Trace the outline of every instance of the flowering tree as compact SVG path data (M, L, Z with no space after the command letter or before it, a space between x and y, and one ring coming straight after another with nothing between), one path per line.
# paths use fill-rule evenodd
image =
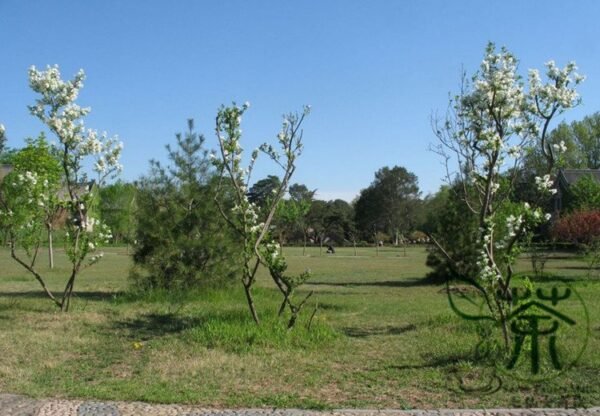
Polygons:
M534 179L541 193L556 193L550 173L564 150L564 143L551 145L548 141L549 125L557 115L579 103L579 97L574 87L584 79L576 73L577 67L572 62L560 70L553 61L546 62L546 80L542 81L538 70L529 70L528 89L517 73L517 60L505 47L498 51L490 42L479 70L470 81L463 78L462 92L451 101L449 111L445 119L434 123L435 132L440 142L437 150L446 160L448 181L457 177L463 191L462 196L470 210L477 215L478 231L476 239L478 246L477 277L464 279L479 289L490 312L489 318L501 324L506 349L511 345L507 325L512 305L512 291L513 265L521 247L531 229L551 217L540 208L527 203L511 203L508 199L521 163L524 148L528 146L540 146L547 163L547 173ZM456 270L459 259L453 259L432 235L439 250L446 255ZM458 169L453 173L449 167L450 160L457 161Z
M106 133L100 134L95 130L86 129L82 119L90 112L90 108L84 108L75 103L85 77L81 69L71 81L63 81L57 66L49 67L44 71L38 71L33 65L29 70L29 85L39 96L34 105L29 107L30 113L40 119L59 140L58 147L62 172L62 188L57 190L50 186L50 181L35 172L28 171L18 174L10 181L6 181L10 189L2 195L2 209L0 220L9 231L9 241L12 257L36 278L52 301L64 311L68 311L76 278L81 270L99 261L103 254L97 252L98 246L111 238L110 230L93 217L95 201L93 186L98 186L122 169L119 161L122 145L115 137L109 138ZM70 275L61 297L56 297L47 287L43 277L36 268L31 248L39 243L41 225L44 219L44 207L53 200L61 206L66 217L65 250L71 263ZM97 174L96 182L90 184L89 179L83 168L84 160L94 158L94 170ZM17 249L23 247L28 258L22 258Z
M284 117L282 128L277 136L282 155L271 145L264 144L252 152L249 164L246 168L242 167L243 150L240 144L242 132L240 127L243 114L250 107L247 102L241 107L234 104L230 107L221 107L216 118L216 133L219 143L220 157L213 156L213 162L218 169L221 180L215 200L222 215L228 223L241 237L243 249L243 266L241 279L252 318L258 325L259 319L252 294L257 271L261 264L269 268L271 276L285 298L284 302L289 305L293 316L298 313L294 311L290 298L294 285L291 279L284 278L282 273L285 269L277 259L280 254L279 245L273 241L269 231L279 203L287 190L291 178L296 168L295 162L302 152L302 122L311 109L307 106L301 114L290 114ZM283 172L278 185L273 191L272 197L268 198L260 214L257 206L248 200L248 188L255 163L260 151L263 152L281 168ZM227 211L224 202L226 196L233 200L233 208ZM224 190L226 186L231 192L227 195Z

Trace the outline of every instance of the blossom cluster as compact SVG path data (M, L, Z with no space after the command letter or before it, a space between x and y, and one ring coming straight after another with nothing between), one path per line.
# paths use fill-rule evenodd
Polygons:
M554 184L549 174L547 174L543 176L542 177L538 176L535 177L535 182L537 187L539 191L545 193L547 192L551 194L555 194L557 193L557 189L553 187Z
M478 265L482 279L491 283L503 277L496 262L494 250L498 250L509 259L518 249L518 241L532 224L542 222L550 217L539 208L532 208L527 204L508 216L495 215L506 199L498 195L505 163L510 162L517 168L526 145L544 143L548 122L553 116L580 103L575 87L585 79L578 74L576 65L571 62L561 69L552 61L546 63L545 82L536 70L529 71L528 90L517 72L518 60L504 48L498 51L493 44L489 44L479 70L472 78L466 93L454 99L454 110L457 117L455 124L445 123L456 146L455 150L461 159L461 171L466 173L478 195L477 202L483 214L479 237L481 248ZM550 175L535 177L536 185L540 191L553 194L557 192ZM563 141L550 146L550 150L559 155L568 149Z
M487 251L485 250L480 250L479 253L477 263L476 263L480 271L479 278L484 282L488 284L492 285L496 283L503 277L495 267L495 262L491 261Z
M29 107L30 113L41 120L57 136L63 155L62 164L67 173L67 200L59 202L70 212L71 219L67 224L66 238L68 255L74 264L84 259L88 252L95 252L98 246L108 242L112 237L110 229L92 216L93 206L93 193L80 194L74 187L82 176L79 171L83 165L82 161L89 157L94 160L93 169L98 175L98 182L101 183L109 176L123 169L119 161L123 146L117 136L109 137L106 132L100 133L97 130L86 128L82 119L91 112L90 107L82 107L75 102L83 85L85 75L82 69L70 80L62 80L59 68L55 65L41 71L32 66L29 70L29 84L33 91L39 94L34 104ZM98 254L89 259L90 264L95 263L103 256ZM43 206L44 199L37 195L38 205ZM25 174L24 179L32 180Z
M5 211L0 211L0 216L4 214L6 222L6 216L14 218L15 212L22 213L22 215L30 217L41 207L44 208L49 198L48 182L46 179L40 180L38 174L34 172L26 171L22 173L18 172L12 172L4 179L5 205Z
M556 66L555 62L551 60L545 63L548 82L543 83L538 70L534 69L529 69L529 86L531 94L538 98L535 102L536 109L544 117L550 117L554 109L560 112L575 106L580 102L580 98L575 88L579 84L585 80L585 77L576 72L578 68L574 62L569 62L565 67L561 69Z
M35 104L29 107L30 113L42 121L55 133L63 147L69 150L76 162L90 155L96 159L94 170L100 175L102 179L109 175L122 170L119 160L122 149L122 145L117 136L110 137L105 133L99 134L96 130L86 129L82 119L92 110L88 107L82 107L74 102L77 98L85 77L83 70L79 71L72 80L63 82L58 66L47 66L46 71L39 71L33 65L29 70L29 83L31 88L40 95Z

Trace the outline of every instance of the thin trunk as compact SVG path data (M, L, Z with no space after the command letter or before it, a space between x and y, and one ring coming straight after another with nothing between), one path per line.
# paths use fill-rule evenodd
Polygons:
M281 305L280 306L278 313L278 316L281 316L283 313L285 309L286 304L288 303L288 295L284 294L284 299Z
M54 267L53 245L53 241L52 228L48 226L47 225L48 237L48 251L49 265L50 269L53 269Z
M290 301L289 303L291 315L288 325L287 329L289 330L293 328L295 325L298 317L301 311L308 300L312 295L313 295L314 291L312 291L297 305L299 306L293 306Z
M246 297L249 309L250 309L251 314L254 321L257 325L260 324L253 298L251 291L251 285L247 285L244 281L244 284L243 284Z
M353 241L354 252L354 256L357 256L357 252L356 241Z
M61 311L66 312L68 312L70 306L70 302L73 290L75 278L76 278L77 272L74 268L71 275L71 276L64 290L62 299L61 304Z
M17 257L15 250L14 242L10 242L11 253L11 257L16 261L23 267L33 274L36 279L40 284L42 288L46 294L57 306L62 308L61 302L56 299L52 293L48 288L45 283L41 275L40 275L30 266Z
M303 232L303 251L302 255L305 256L307 243L307 237L306 232Z
M310 331L312 324L314 318L317 312L318 306L318 302L317 302L309 320L309 321L307 325L307 330Z

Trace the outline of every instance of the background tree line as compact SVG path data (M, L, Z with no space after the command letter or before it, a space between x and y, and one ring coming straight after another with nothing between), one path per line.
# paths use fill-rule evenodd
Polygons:
M136 277L145 268L155 274L159 271L168 286L178 280L191 282L212 272L210 264L223 264L218 259L230 257L236 251L234 235L223 235L223 222L217 214L211 198L216 174L210 165L203 137L195 133L191 120L185 135L177 135L176 146L166 148L170 159L168 167L151 160L148 175L132 182L118 181L106 185L99 190L99 215L112 231L111 243L131 246L137 264ZM385 167L375 172L373 182L361 191L354 201L348 202L340 199L327 201L317 199L317 190L300 183L290 184L288 193L278 206L272 228L283 250L286 245L327 247L386 244L400 245L409 242L426 242L426 234L434 234L447 241L453 256L463 258L466 270L474 263L473 233L464 232L476 226L475 218L469 214L458 191L464 184L457 182L443 186L435 193L422 197L416 175L401 166ZM600 113L594 113L579 121L559 124L549 135L549 145L566 147L561 167L565 168L600 169ZM61 156L54 153L42 135L37 139L30 139L23 149L3 149L0 159L2 165L26 164L31 169L47 170ZM511 201L518 202L539 198L534 179L543 173L543 156L538 148L531 148L524 156L523 167L511 192ZM600 184L590 176L573 185L566 196L563 215L600 210ZM255 182L247 191L248 199L258 207L265 207L280 184L278 176L268 176ZM428 258L434 276L446 276L451 274L442 256L433 249ZM537 239L546 241L570 235L573 242L582 237L573 236L562 223L559 234L547 227L539 230ZM57 228L49 221L48 240ZM217 274L231 276L233 271L219 270ZM552 198L546 197L548 209L552 207ZM508 182L513 172L507 171L505 175ZM467 274L475 271L463 270Z

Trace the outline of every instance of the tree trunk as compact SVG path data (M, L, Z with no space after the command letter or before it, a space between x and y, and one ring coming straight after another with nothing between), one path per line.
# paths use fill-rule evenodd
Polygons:
M251 291L251 286L246 284L245 281L243 285L248 305L249 308L253 319L256 324L259 325L260 323L259 319L254 302Z
M303 251L302 255L305 256L307 243L307 237L306 232L303 232Z
M53 244L53 238L51 226L47 228L48 234L48 248L49 268L52 269L54 268Z
M57 300L49 289L46 285L44 280L41 275L34 270L31 266L27 264L19 258L17 257L15 249L14 237L10 236L10 243L9 241L10 246L11 256L14 260L31 273L32 273L38 282L39 282L47 296L59 307L62 309L62 305L60 301Z
M75 270L73 270L70 278L67 284L63 293L61 304L61 311L64 312L69 312L70 302L72 295L74 284L74 283L77 273Z
M288 295L286 294L284 294L284 299L281 305L280 306L278 313L278 316L281 316L283 313L288 302Z

